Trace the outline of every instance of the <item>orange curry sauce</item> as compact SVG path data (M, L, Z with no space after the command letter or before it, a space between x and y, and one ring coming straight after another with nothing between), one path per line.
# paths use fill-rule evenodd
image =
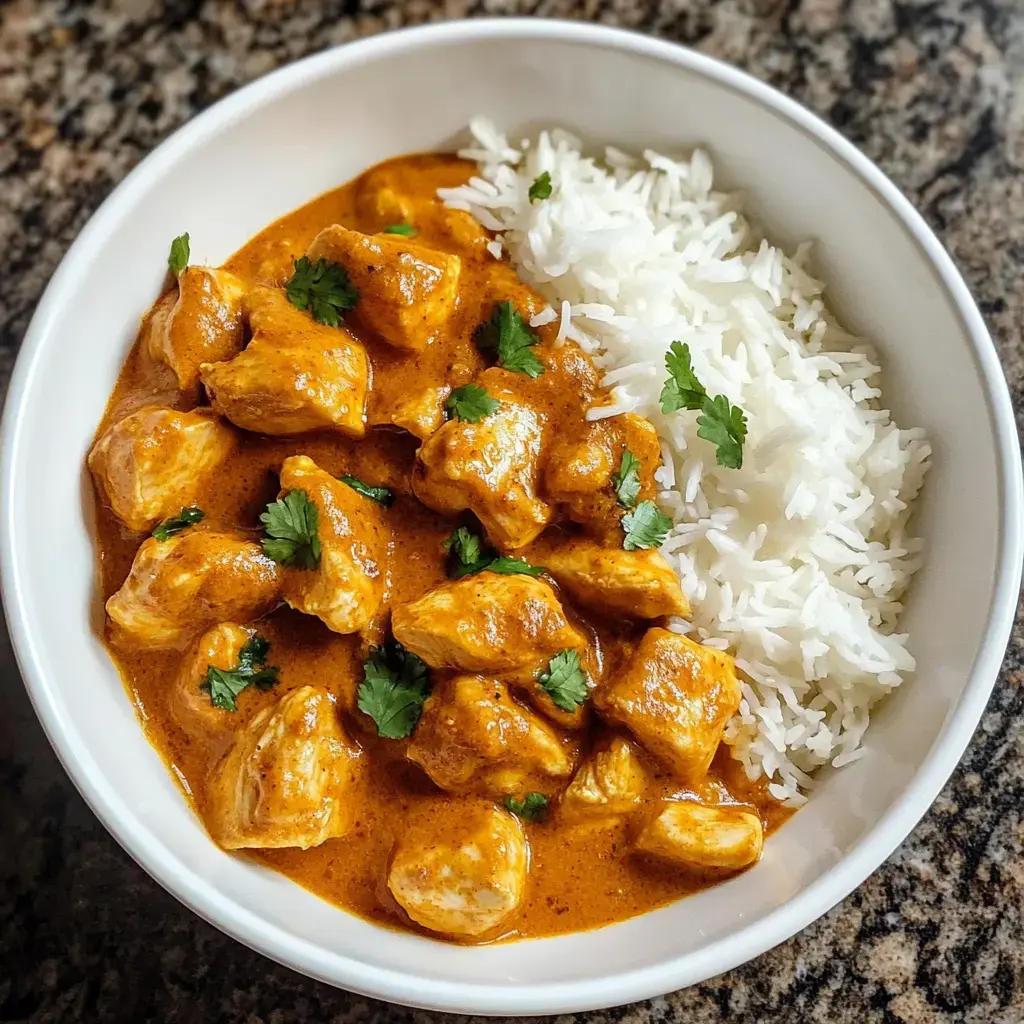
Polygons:
M221 734L192 736L175 722L172 681L186 651L136 651L116 645L108 627L107 642L149 738L202 816L206 779L235 736L256 713L293 688L309 684L333 693L351 734L363 748L367 764L355 827L347 836L310 848L244 852L337 906L380 923L419 931L391 897L386 884L389 853L398 835L412 823L430 818L438 825L457 817L458 798L439 791L418 766L403 759L405 741L379 740L371 722L355 708L366 648L364 638L333 634L320 621L282 606L258 622L259 633L271 643L269 663L280 667L280 683L269 693L250 687L239 697L237 713L224 712ZM373 366L367 416L370 426L395 398L429 382L467 383L487 365L473 341L473 329L514 289L529 304L539 300L514 278L512 268L487 254L480 233L461 232L435 197L436 189L465 183L473 166L448 155L429 155L392 159L266 227L223 265L246 282L282 285L291 275L293 258L303 254L319 230L336 223L372 234L388 225L364 197L388 187L417 201L415 223L418 239L459 255L464 263L459 285L460 308L452 327L422 353L401 352L348 325L365 343ZM408 479L419 442L406 432L386 426L370 430L361 441L326 432L277 439L243 432L236 452L193 502L206 512L205 526L260 538L259 513L278 496L277 470L288 455L306 454L332 475L348 474L392 488L398 497L387 516L395 534L389 562L391 604L414 599L445 579L444 540L462 520L433 513L413 498ZM717 881L631 853L626 825L566 826L555 812L545 823L527 823L531 867L523 905L501 935L487 935L485 941L566 933L615 922L668 903ZM544 403L556 429L579 430L585 407L601 394L593 366L573 344L553 347L554 326L537 329L547 369L530 400ZM180 392L170 371L151 360L137 341L125 364L99 431L141 406L154 403L188 410L205 401L200 395ZM723 746L698 794L703 800L744 802L756 809L768 831L778 826L789 813L758 784L751 785ZM130 531L97 499L99 569L104 600L121 587L144 535ZM600 647L607 675L626 658L647 625L600 619L559 594L570 617ZM693 793L649 762L648 767L663 797ZM596 717L579 738L582 752L602 727Z

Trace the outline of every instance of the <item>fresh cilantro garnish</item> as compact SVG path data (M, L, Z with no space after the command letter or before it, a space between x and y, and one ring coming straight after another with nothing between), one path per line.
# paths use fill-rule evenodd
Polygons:
M689 346L677 341L672 343L666 357L666 364L669 374L660 396L662 412L668 414L680 409L700 410L701 414L698 418L698 436L716 445L716 462L723 467L738 469L742 467L742 446L746 436L747 426L745 415L737 406L731 406L724 395L711 397L692 371Z
M619 468L613 475L612 482L618 503L624 508L629 509L635 505L641 488L641 483L639 471L640 462L627 447L623 452Z
M549 662L548 670L538 675L538 680L558 708L568 712L574 712L587 698L589 692L586 683L586 673L581 669L578 651L571 649L567 649L555 655Z
M479 422L483 418L492 414L500 407L500 401L491 397L486 388L472 384L468 384L461 387L455 388L445 402L445 408L457 419L473 423Z
M286 286L287 298L293 305L302 310L309 309L314 320L332 327L339 327L342 312L353 308L358 298L358 293L350 281L346 270L340 265L321 258L315 266L304 256L294 261L294 274Z
M672 525L672 520L660 510L654 502L649 500L642 502L622 517L621 524L625 534L623 545L624 550L648 549L660 547Z
M700 408L707 392L692 370L689 345L674 341L665 356L665 361L669 374L661 393L660 399L662 412L666 414L682 409L692 410Z
M389 226L384 229L385 233L409 237L413 236L417 233L415 229L412 225L405 223L397 223Z
M449 575L458 578L476 571L476 564L481 560L482 548L480 538L467 527L459 527L444 541L444 547L451 555L452 565L449 570Z
M544 371L544 365L531 350L539 341L510 301L498 302L491 317L476 329L474 337L478 345L483 349L496 352L499 365L511 371L523 373L533 378L539 377Z
M429 694L430 684L428 667L418 656L408 651L394 640L372 649L364 666L364 679L358 690L357 707L375 721L379 737L401 739L411 735L419 720L423 704Z
M172 536L202 521L205 516L204 511L197 507L186 507L181 509L178 515L167 519L160 523L152 532L152 536L159 541L166 541Z
M345 475L338 479L361 495L376 502L387 509L394 503L394 493L386 487L370 485L353 476Z
M266 555L281 565L306 569L316 569L319 565L321 553L321 544L318 532L318 508L302 490L293 490L283 498L269 504L259 520L264 523L266 536L262 540L263 549Z
M512 575L519 574L539 577L544 571L542 567L534 566L522 559L499 555L491 550L483 548L480 538L467 527L459 527L444 541L444 547L450 554L448 573L450 577L456 579L485 570L504 575Z
M552 195L552 185L550 173L544 170L532 183L528 192L528 197L531 204L536 200L546 200Z
M497 556L482 567L487 571L504 575L520 575L538 576L542 575L544 571L543 567L535 566L520 558L504 556Z
M504 804L506 809L524 821L541 822L546 817L549 806L549 800L545 795L535 791L531 791L526 794L524 799L520 800L516 799L510 795L505 797Z
M719 465L727 468L741 469L743 459L742 446L746 436L747 426L745 415L738 406L731 406L727 398L722 394L711 399L706 397L702 409L702 413L698 418L698 436L709 441L717 446L716 458Z
M261 690L268 690L277 683L279 670L276 666L264 666L271 645L261 637L252 637L240 650L237 668L230 670L224 670L208 664L205 680L199 688L209 693L211 702L215 707L228 711L237 711L236 697L251 684Z
M168 265L171 272L177 276L183 271L188 264L190 256L190 237L188 231L173 240L170 247L168 259Z

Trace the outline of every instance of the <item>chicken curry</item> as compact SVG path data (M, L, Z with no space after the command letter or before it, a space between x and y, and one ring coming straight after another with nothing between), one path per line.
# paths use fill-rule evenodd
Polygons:
M172 282L143 321L87 460L96 485L99 565L106 610L105 640L150 736L217 844L259 860L349 911L383 923L470 943L575 931L630 917L713 883L758 860L764 836L786 813L758 784L749 783L720 741L741 697L732 659L669 628L689 611L678 578L657 549L668 525L654 501L661 446L652 424L633 414L587 419L605 399L592 359L538 315L547 306L489 246L494 240L473 218L436 200L436 190L466 182L473 166L452 156L432 155L390 160L274 223L218 268L188 264L187 235L171 246Z

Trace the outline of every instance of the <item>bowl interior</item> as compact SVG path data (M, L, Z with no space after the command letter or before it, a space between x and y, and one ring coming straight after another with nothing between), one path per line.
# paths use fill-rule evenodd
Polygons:
M187 127L144 164L84 232L37 314L8 415L5 596L30 690L66 766L107 825L150 871L201 914L278 959L349 988L421 1005L488 1012L550 1012L619 1002L700 980L782 940L856 885L909 829L946 775L924 765L959 705L972 729L991 679L965 686L985 635L1001 556L1000 479L990 391L961 314L919 242L875 189L819 137L727 70L648 41L576 28L507 23L378 40L316 58L235 95ZM751 211L782 241L813 238L832 301L849 327L878 342L886 372L886 394L901 424L926 426L936 453L918 526L929 547L905 621L919 666L917 678L879 707L867 739L872 756L826 778L808 805L772 838L758 867L710 891L623 924L575 936L482 948L459 948L380 929L328 906L283 878L214 847L141 732L129 700L90 622L95 600L84 456L140 317L159 292L169 239L188 229L194 262L218 263L266 223L387 156L451 146L471 116L482 111L515 131L553 122L625 148L679 152L699 143L709 148L723 183L747 189Z

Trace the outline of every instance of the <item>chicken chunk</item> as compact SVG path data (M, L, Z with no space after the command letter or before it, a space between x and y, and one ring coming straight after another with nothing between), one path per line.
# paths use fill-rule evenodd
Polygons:
M254 289L249 296L252 339L244 351L224 363L205 362L200 373L214 409L243 429L270 435L292 435L320 429L333 429L356 438L365 434L365 409L370 368L364 347L343 327L330 327L317 322L307 313L291 305L282 289L262 287Z
M543 566L573 598L590 608L608 615L650 619L671 615L688 616L690 609L676 574L662 555L655 550L625 551L621 547L609 548L584 538L572 538L531 553L531 559Z
M457 813L433 816L428 823L410 829L395 845L388 876L388 885L393 896L414 922L431 931L452 936L478 936L494 930L509 920L523 897L528 867L528 845L522 825L510 814L490 804L474 801L459 805Z
M540 790L552 779L568 777L572 770L572 762L556 733L538 717L510 697L503 683L477 675L460 675L440 685L427 700L419 723L407 749L407 758L420 765L440 788L454 792L468 792L496 796Z
M446 387L427 387L404 396L390 411L388 421L412 434L421 440L425 440L443 425L445 420L443 404L451 390Z
M598 705L605 717L627 726L645 748L683 781L698 782L707 772L728 720L738 709L741 695L732 657L661 628L648 630L623 672L597 692Z
M527 402L519 392L511 372L494 368L480 375L478 381L500 405L494 413L475 423L453 418L429 437L420 450L412 476L413 493L425 504L439 512L451 515L467 509L477 514L492 543L501 550L515 550L533 541L551 520L553 509L536 495L543 444L545 422L543 413Z
M223 622L206 631L199 639L182 664L175 678L171 709L179 725L187 732L217 730L231 725L230 713L216 707L211 701L210 694L199 689L206 680L209 667L230 671L238 668L240 651L252 638L255 631L231 622Z
M115 514L132 530L148 531L159 521L178 513L182 507L191 504L203 485L222 464L234 447L235 436L232 430L206 409L189 412L150 407L134 412L110 426L95 443L88 457L88 463L98 486Z
M636 840L637 850L693 868L703 869L738 870L756 862L760 857L763 845L763 829L759 817L747 809L733 805L705 806L692 801L670 802L654 820L643 829Z
M282 492L303 491L317 508L321 556L317 569L288 568L284 572L283 599L298 611L319 617L333 632L347 634L363 630L379 611L385 594L385 562L391 535L382 507L322 470L307 456L293 456L284 461L280 474Z
M583 646L584 638L570 625L551 587L540 579L523 575L503 576L485 571L435 588L417 600L394 608L391 625L396 639L433 667L492 673L538 668L559 651Z
M215 770L207 792L206 824L213 838L225 849L298 847L305 850L348 833L358 806L355 792L361 773L361 752L345 733L332 698L326 691L305 685L284 695L275 705L258 713L236 740L230 751Z
M598 817L617 817L635 811L643 794L646 782L646 773L641 763L637 749L630 741L620 736L616 736L592 752L579 768L561 799L560 807L563 815L569 818Z
M439 200L416 198L378 180L372 180L374 176L372 171L356 194L356 208L361 226L372 232L381 232L394 224L408 224L416 230L418 239L429 246L439 242L444 249L474 251L482 256L492 237L469 212L447 209Z
M264 555L258 544L239 537L193 527L162 541L150 537L139 548L126 582L106 601L106 611L116 628L119 642L136 647L182 647L202 631L219 622L252 620L268 612L280 601L281 582L278 566Z
M175 374L180 388L186 390L198 383L200 364L230 359L242 350L243 342L245 283L227 271L198 266L188 266L178 275L177 292L170 292L155 308L146 332L146 344L150 357L169 366Z
M613 488L613 476L619 469L626 449L637 459L638 489L635 501L652 500L656 492L654 473L661 463L660 443L653 425L642 417L629 412L588 424L582 437L564 436L554 440L546 464L543 492L548 500L562 507L565 513L600 538L614 544L619 540L619 524L623 511Z
M314 262L322 258L343 265L360 297L352 313L358 321L397 348L416 351L425 349L447 324L456 310L461 262L458 256L433 249L407 237L389 234L367 235L336 225L322 230L313 241L307 256Z

